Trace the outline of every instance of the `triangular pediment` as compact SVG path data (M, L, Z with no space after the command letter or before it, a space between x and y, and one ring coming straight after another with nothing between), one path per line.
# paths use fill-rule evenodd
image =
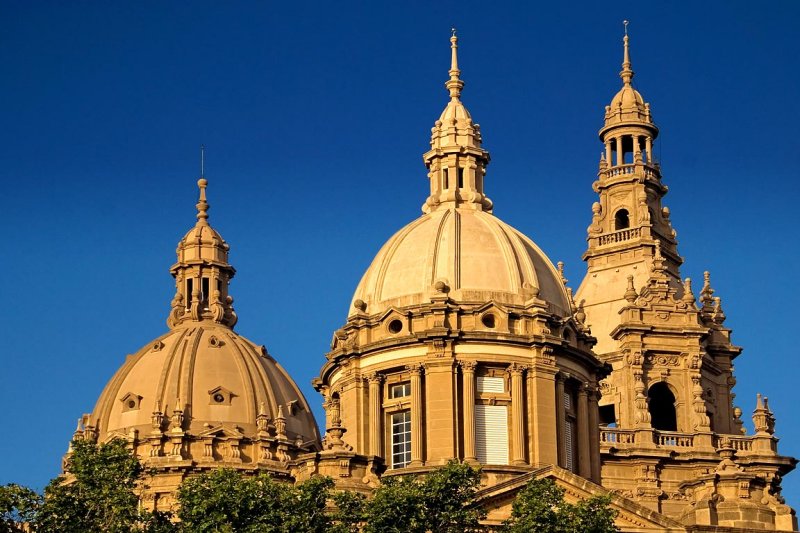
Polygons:
M240 433L237 428L223 424L209 428L202 432L197 436L200 438L209 437L222 438L220 439L229 438L239 439L244 438L244 434Z
M474 308L473 312L478 313L483 313L492 310L494 310L499 313L504 314L508 312L506 308L498 303L494 300L489 300L489 301L475 308Z
M683 533L687 530L682 524L653 510L589 481L562 468L554 466L546 466L520 475L501 483L486 488L478 492L476 499L488 510L487 523L498 526L510 513L511 507L518 492L533 479L550 478L565 491L565 500L570 504L598 495L611 495L610 507L618 512L615 524L624 532L654 532Z
M404 320L408 313L394 306L391 306L385 310L380 317L379 321L383 322L387 320L390 316L394 315L394 318L396 318Z

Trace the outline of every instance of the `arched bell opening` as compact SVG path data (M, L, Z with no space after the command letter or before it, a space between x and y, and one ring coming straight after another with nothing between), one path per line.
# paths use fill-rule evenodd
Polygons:
M629 212L625 209L619 209L615 214L615 231L626 229L630 226Z
M676 398L665 382L660 382L651 386L648 391L648 407L651 417L651 424L654 429L665 431L677 431Z

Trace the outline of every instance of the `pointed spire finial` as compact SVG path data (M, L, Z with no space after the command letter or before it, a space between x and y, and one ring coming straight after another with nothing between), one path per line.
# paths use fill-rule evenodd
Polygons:
M632 65L630 60L628 28L629 20L623 20L624 28L624 36L623 40L624 46L624 53L622 66L622 70L619 75L622 79L625 86L630 86L634 73L632 69Z
M449 71L450 78L445 85L449 92L452 99L458 99L465 83L460 78L460 71L458 67L457 48L458 50L458 39L455 28L451 28L451 36L450 40L451 44L451 67Z
M634 283L634 279L633 275L627 275L627 286L625 294L624 292L624 297L629 304L633 305L638 297L638 294L635 288Z
M206 194L207 180L203 177L204 163L204 150L201 149L201 177L197 182L199 189L199 200L196 206L198 212L197 217L199 225L207 225L208 214L208 210L210 207L206 199Z
M568 282L567 277L566 279L564 269L565 265L564 262L558 260L557 265L558 273L559 273L561 280L565 286Z
M687 277L684 282L684 294L682 299L690 306L694 306L696 299L692 289L692 283L691 278Z

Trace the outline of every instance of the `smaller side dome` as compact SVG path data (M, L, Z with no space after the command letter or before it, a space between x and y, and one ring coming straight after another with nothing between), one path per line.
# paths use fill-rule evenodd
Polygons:
M237 320L228 291L228 285L235 271L227 261L229 246L208 223L208 204L205 197L207 181L201 177L197 222L181 241L177 249L178 261L170 270L177 284L168 321L170 330L128 357L103 390L92 413L83 415L73 438L103 442L118 438L126 440L130 449L153 474L153 485L144 488L142 498L157 509L168 510L174 501L172 495L184 477L199 470L223 467L251 471L264 469L282 476L291 476L290 461L321 448L319 431L311 410L301 391L282 367L260 346L235 333L232 329Z
M101 442L115 436L127 436L134 430L142 438L155 434L181 432L196 437L213 427L225 425L235 428L246 439L258 440L259 417L266 419L272 434L276 434L275 422L280 416L285 419L284 440L301 443L313 449L319 441L318 429L308 403L299 389L286 372L265 350L226 327L210 323L177 328L149 343L129 357L106 386L88 420ZM174 417L176 411L182 412L180 421Z

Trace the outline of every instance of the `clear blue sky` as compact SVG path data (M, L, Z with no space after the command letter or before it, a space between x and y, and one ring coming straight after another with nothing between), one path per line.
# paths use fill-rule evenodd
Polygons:
M465 103L481 126L492 160L485 183L496 214L534 239L554 261L565 260L569 282L576 289L585 270L582 261L600 145L596 136L605 106L619 87L622 21L629 18L636 85L647 99L662 133L656 148L670 192L666 199L686 262L682 273L698 281L707 268L743 353L736 363L737 401L749 418L757 390L767 394L775 411L781 452L800 457L800 413L797 409L798 198L800 173L799 2L720 2L712 3L640 2L491 4L484 2L301 3L251 2L0 2L0 161L3 285L0 330L0 390L4 430L0 445L0 481L42 487L57 471L78 416L91 410L103 386L126 357L163 332L174 285L167 268L174 262L176 242L194 222L199 144L206 144L211 222L230 243L237 275L232 284L241 334L266 346L291 373L319 414L320 399L309 384L320 368L333 331L343 324L353 289L383 241L417 215L428 190L422 159L433 123L446 103L449 27L458 27ZM800 472L783 482L790 503L800 504Z

